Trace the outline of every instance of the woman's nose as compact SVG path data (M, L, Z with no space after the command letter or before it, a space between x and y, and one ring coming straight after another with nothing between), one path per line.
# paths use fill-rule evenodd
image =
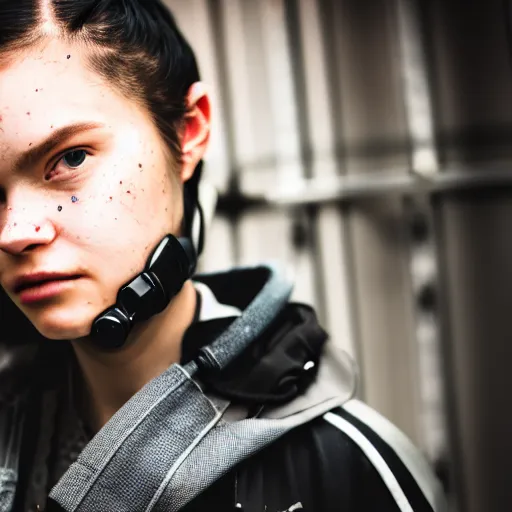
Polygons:
M21 209L9 206L7 206L4 221L0 227L0 250L10 254L17 255L30 251L38 247L50 244L54 239L56 235L55 229L50 221L42 215L37 215L33 208L25 208Z

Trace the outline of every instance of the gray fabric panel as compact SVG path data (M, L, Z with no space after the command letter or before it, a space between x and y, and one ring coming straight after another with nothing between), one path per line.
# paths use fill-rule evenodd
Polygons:
M114 453L117 448L130 433L152 411L153 407L172 393L183 384L188 378L178 365L173 365L161 375L152 381L130 399L111 419L98 433L91 441L82 453L79 459L83 465L93 468L102 467Z
M70 466L67 472L53 489L50 493L50 497L61 505L61 507L67 511L72 511L76 510L82 497L90 488L93 483L94 474L92 470L82 465L77 461Z
M100 512L104 511L129 512L144 510L150 502L170 468L180 456L205 430L215 417L220 415L207 399L200 393L192 382L188 382L173 393L169 400L160 403L140 428L135 431L119 449L77 510Z
M173 365L162 374L150 382L128 401L110 420L87 445L76 461L52 490L50 496L68 510L74 510L89 490L91 485L127 439L131 435L137 430L146 428L144 422L145 418L152 415L154 408L163 401L168 406L167 415L174 418L171 405L175 402L175 392L186 382L190 382L187 373L178 365Z
M292 283L285 277L284 273L279 272L276 266L269 265L270 277L260 292L244 311L241 317L237 318L207 349L217 363L220 369L225 367L229 361L238 355L262 332L284 307L288 301L293 287Z
M181 508L240 462L254 454L273 442L290 430L309 421L342 404L345 399L336 397L324 401L308 410L281 420L271 419L248 419L234 423L219 423L197 446L173 475L168 475L169 482L152 511L157 512L177 512Z
M11 512L13 506L16 487L17 479L17 473L13 470L4 468L0 468L0 512Z

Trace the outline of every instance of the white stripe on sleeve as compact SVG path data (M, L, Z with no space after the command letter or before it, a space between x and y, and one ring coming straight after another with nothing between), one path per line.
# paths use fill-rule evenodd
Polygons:
M353 399L342 405L346 411L366 425L378 435L384 442L390 446L408 470L418 485L421 491L432 508L436 512L444 512L447 508L443 491L440 484L435 477L427 461L406 435L392 423L376 411L357 399Z
M393 497L398 507L401 512L414 512L402 489L395 476L383 458L377 450L365 436L355 427L350 423L341 417L331 412L327 412L323 417L327 421L350 437L359 447L370 461L376 469Z

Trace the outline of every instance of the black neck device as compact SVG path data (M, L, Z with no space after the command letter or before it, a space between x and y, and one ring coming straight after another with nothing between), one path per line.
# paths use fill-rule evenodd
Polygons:
M119 290L115 304L107 309L94 320L91 331L91 337L96 346L106 350L113 350L121 348L126 342L128 336L135 322L141 322L164 310L181 289L186 281L194 274L196 262L196 254L190 238L177 238L172 235L167 235L160 243L149 258L143 271Z

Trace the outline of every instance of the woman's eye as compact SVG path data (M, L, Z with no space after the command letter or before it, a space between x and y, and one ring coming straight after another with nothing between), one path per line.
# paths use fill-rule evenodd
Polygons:
M68 167L73 168L77 168L85 161L87 154L85 150L77 149L79 150L74 150L69 152L64 155L61 159Z
M82 149L74 149L63 154L55 164L48 174L44 177L47 181L54 178L60 177L61 174L63 179L67 177L67 171L76 169L80 167L84 162L89 154L86 150Z

